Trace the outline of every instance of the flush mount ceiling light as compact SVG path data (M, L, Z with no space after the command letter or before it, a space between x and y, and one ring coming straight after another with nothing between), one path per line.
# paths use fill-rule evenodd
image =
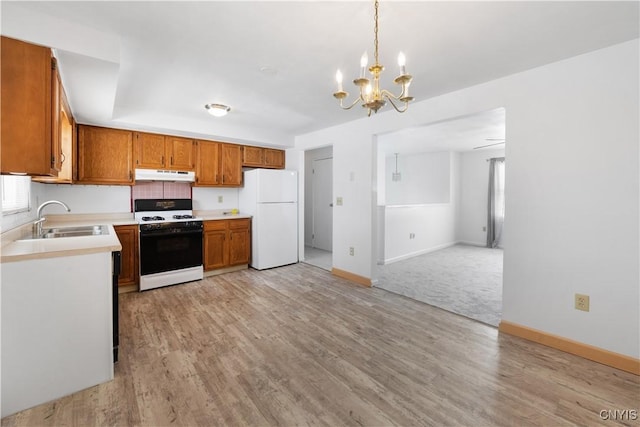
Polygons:
M342 102L349 94L343 90L342 82L343 78L342 74L339 69L336 73L336 80L338 84L338 91L332 95L340 101L340 107L346 110L350 109L358 103L362 101L362 107L367 109L369 117L372 111L376 113L381 108L389 101L397 112L403 113L408 109L408 105L414 98L408 95L409 87L412 80L412 76L406 73L405 65L406 59L402 51L398 56L398 64L400 68L400 75L394 79L394 83L401 85L401 93L396 95L384 89L380 89L379 82L380 73L385 69L379 62L378 53L378 13L379 1L375 0L374 7L375 16L374 35L374 55L375 63L368 69L373 78L373 82L364 76L368 61L367 51L362 55L360 63L361 68L359 77L352 82L360 88L360 96L351 105L345 106ZM397 105L394 100L404 104Z
M206 104L205 107L209 113L210 114L216 117L220 117L224 116L229 112L231 108L228 106L221 104L213 103L209 103L211 104Z

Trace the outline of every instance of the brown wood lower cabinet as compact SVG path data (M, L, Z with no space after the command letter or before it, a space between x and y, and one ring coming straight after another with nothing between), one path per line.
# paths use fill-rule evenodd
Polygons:
M250 255L250 228L251 220L246 218L241 219L219 220L204 221L204 270L209 271L239 265L248 264Z
M138 264L139 260L138 251L138 225L123 225L114 227L117 236L122 246L121 255L121 271L118 277L118 284L119 288L126 286L135 286L139 284L139 273Z

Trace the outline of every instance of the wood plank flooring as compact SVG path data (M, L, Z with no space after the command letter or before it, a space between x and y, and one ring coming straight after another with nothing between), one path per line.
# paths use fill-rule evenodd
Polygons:
M544 425L638 425L638 420L601 420L600 410L640 409L640 377L513 337L499 334L496 329L380 289L357 286L313 266L300 264L261 272L250 270L210 277L202 281L144 292L120 295L121 325L120 359L114 380L2 419L2 426L126 426L315 425L344 426L421 425L509 426Z

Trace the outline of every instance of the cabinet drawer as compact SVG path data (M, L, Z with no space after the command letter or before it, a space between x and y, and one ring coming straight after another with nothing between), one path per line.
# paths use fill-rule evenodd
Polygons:
M242 218L244 219L233 219L228 221L229 223L229 229L249 229L251 220L247 218Z
M217 230L221 230L223 231L227 229L227 221L225 220L207 220L209 221L204 221L204 230L207 231Z

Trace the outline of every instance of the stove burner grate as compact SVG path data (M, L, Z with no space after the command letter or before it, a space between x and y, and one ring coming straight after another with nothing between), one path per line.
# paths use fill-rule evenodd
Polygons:
M191 219L196 218L192 215L188 215L186 214L184 215L173 215L173 219Z
M160 221L165 220L165 218L161 216L145 216L141 218L144 221Z

